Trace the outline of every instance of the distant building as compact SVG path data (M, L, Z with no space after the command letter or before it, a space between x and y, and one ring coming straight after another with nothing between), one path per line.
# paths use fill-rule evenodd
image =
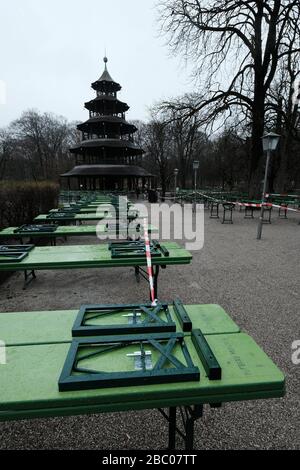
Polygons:
M96 98L86 103L85 107L89 112L89 120L79 125L78 129L82 135L81 143L70 149L71 153L75 154L76 166L70 171L60 176L67 179L68 189L99 190L133 190L140 186L151 186L152 175L139 166L144 152L134 141L134 133L138 130L135 126L126 122L125 115L129 108L127 104L118 100L117 93L121 90L121 86L112 79L107 69L108 58L104 57L105 69L102 75L96 82L92 83L92 87L96 92Z

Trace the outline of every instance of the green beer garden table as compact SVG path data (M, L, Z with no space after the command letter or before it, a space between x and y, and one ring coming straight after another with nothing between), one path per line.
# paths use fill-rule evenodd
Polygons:
M92 225L58 226L54 232L50 231L49 232L45 231L39 232L33 231L19 232L15 232L19 227L10 227L0 231L0 240L12 240L12 239L24 241L24 239L46 238L51 240L55 246L56 242L56 239L61 237L86 236L95 236L99 234L104 237L106 234L108 236L113 233L109 229L106 224L96 225ZM131 236L140 234L143 235L143 225L138 230L134 222L132 227L132 229L129 224L128 230L120 228L119 230L119 234L123 235L127 234ZM158 229L152 225L148 225L148 233L157 233Z
M79 224L83 222L93 221L97 221L105 219L112 219L113 215L106 211L100 212L101 211L97 212L72 214L65 214L65 216L61 217L57 214L53 213L52 214L51 218L49 218L49 214L42 214L36 217L34 220L35 223L50 223L63 222L67 222L75 224ZM125 214L128 220L133 220L137 218L136 212L130 212L127 214Z
M105 212L99 212L98 214L94 213L80 214L67 214L63 217L53 215L53 217L49 218L49 214L42 214L34 218L34 223L46 223L73 222L74 224L78 224L84 222L95 221L99 221L105 219L109 219L110 215Z
M200 379L192 381L133 386L131 385L66 392L59 392L58 382L71 342L71 329L78 310L61 311L4 313L0 314L0 324L1 338L6 344L6 365L0 365L0 420L2 421L125 411L152 409L158 409L169 422L169 449L175 449L175 437L178 430L176 422L176 411L179 406L187 417L184 421L185 445L187 449L193 449L194 422L202 417L204 405L208 404L216 408L225 402L278 398L285 395L285 379L283 374L252 338L242 332L221 307L214 305L186 305L186 310L191 320L193 329L200 329L222 368L222 380L209 380L202 362L191 338L191 332L184 332L184 341L194 364L200 371ZM90 365L104 369L118 367L128 359L122 350L113 351L110 361L93 357ZM177 321L176 328L180 333L180 326ZM169 408L169 413L164 412L163 408ZM170 312L173 318L173 311L170 305Z
M35 276L35 271L40 270L69 269L105 268L114 267L135 267L136 277L142 276L146 276L142 267L147 265L146 256L136 257L125 257L113 259L108 244L97 244L93 245L80 245L35 247L21 262L8 261L7 259L0 259L0 271L23 271L25 276L25 281L24 288ZM173 242L167 242L162 244L169 252L169 257L162 253L158 258L153 257L152 261L154 274L154 288L157 295L158 279L160 267L165 268L170 265L183 265L190 264L192 260L192 255L186 250Z
M104 212L106 211L111 212L112 210L117 212L119 208L118 207L111 204L103 203L96 203L86 206L78 206L76 209L76 213L80 214L85 213L96 213L97 211ZM51 214L59 212L60 210L64 211L62 210L64 209L53 209L49 211ZM125 207L120 208L124 211L126 211L126 204Z
M78 310L72 310L45 311L27 312L0 313L0 323L1 339L8 346L14 346L49 343L47 344L66 343L72 341L71 332ZM225 334L241 332L238 325L234 322L221 306L213 304L207 305L186 305L185 308L193 324L193 328L200 328L205 335L210 334L217 334L221 331ZM174 309L171 304L169 307L171 315L176 324L176 330L181 331L181 328L177 318L174 313ZM120 312L114 322L116 323L120 322L122 318L122 312ZM97 323L101 323L101 320L93 320Z

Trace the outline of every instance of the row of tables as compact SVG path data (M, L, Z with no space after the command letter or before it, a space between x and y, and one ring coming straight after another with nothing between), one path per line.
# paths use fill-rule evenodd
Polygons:
M233 224L233 210L238 206L240 211L244 208L245 210L245 219L253 219L255 210L261 209L262 201L260 200L249 199L245 194L211 191L204 191L203 192L183 191L179 192L176 197L176 201L183 201L191 203L199 203L206 204L210 211L210 217L213 218L219 219L219 210L220 206L223 206L223 213L222 224L227 223ZM278 217L286 220L289 209L298 211L300 207L300 195L281 195L267 195L263 213L263 223L271 223L272 210L274 206L278 209Z
M136 278L146 277L145 267L147 263L144 253L117 259L111 257L110 243L90 245L81 245L34 247L23 260L15 262L7 259L0 259L0 271L24 271L24 289L36 276L36 270L105 268L112 267L134 267ZM81 222L80 225L58 225L54 232L50 231L37 232L31 231L21 232L12 227L0 231L0 239L20 239L24 244L24 239L28 238L32 241L37 238L50 238L55 246L56 237L83 236L91 234L106 237L113 233L109 228L115 219L110 212L111 203L105 199L83 205L75 205L76 211L53 211L48 214L43 214L34 219L35 224L48 223L58 223L72 221ZM192 259L192 255L176 243L164 243L163 245L168 252L168 256L161 251L159 258L153 259L154 271L154 284L156 296L158 289L158 279L160 268L164 269L170 265L182 265L189 264ZM137 222L138 214L128 206L128 211L125 215L125 226L118 226L114 228L114 232L129 237L133 236L140 237L143 232L143 226ZM105 223L90 226L82 224L86 221L95 221L99 222L105 219ZM85 213L86 207L90 208L91 204L95 208L93 213ZM157 228L150 225L148 229L150 233L157 232ZM58 217L49 219L50 214ZM57 214L64 214L62 218Z
M169 422L168 449L176 449L176 435L184 438L184 448L192 450L194 445L194 423L203 416L204 405L219 408L225 402L277 398L285 395L285 379L283 374L252 338L245 334L219 305L183 305L177 300L155 305L147 304L101 306L97 305L84 306L72 310L0 313L0 339L5 343L6 365L0 365L0 421L150 409L157 409ZM135 252L106 242L102 244L24 247L28 252L23 260L15 262L0 259L0 271L24 271L26 283L35 277L36 270L134 267L137 278L142 276L147 279L145 253L141 254L139 241L135 247ZM174 242L157 243L152 240L155 295L158 299L158 277L160 269L175 265L189 265L192 260L192 254ZM96 217L103 213L85 212L82 206L78 215L81 225L58 225L55 231L36 234L42 238L95 235L97 226L82 224L90 217ZM1 239L34 239L35 233L15 233L16 227L5 229L0 233ZM37 217L34 223L49 222L49 214ZM179 427L177 412L178 408L185 418ZM106 197L96 201L97 205L111 203ZM70 367L70 355L75 350L77 355ZM126 229L125 235L136 233L136 228ZM109 227L106 223L101 225L104 236ZM81 389L74 389L74 382L79 382ZM149 225L149 231L155 233L157 229ZM98 380L105 385L92 386ZM51 211L52 216L60 212Z

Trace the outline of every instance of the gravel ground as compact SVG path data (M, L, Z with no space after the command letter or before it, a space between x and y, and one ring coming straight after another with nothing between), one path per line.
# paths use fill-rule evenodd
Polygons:
M218 303L228 312L241 328L255 339L286 374L287 382L287 393L284 399L267 400L225 404L219 411L205 407L204 418L195 424L195 449L300 449L299 379L300 366L293 366L291 359L291 346L293 341L300 338L299 299L299 268L300 264L299 247L300 234L299 217L293 214L286 220L280 220L274 211L272 226L265 225L261 242L256 241L257 220L245 220L243 214L238 211L234 212L234 225L224 225L205 214L205 244L202 250L194 253L192 266L170 267L160 275L160 298L168 300L178 296L184 303ZM167 426L160 414L152 410L140 412L121 413L15 422L0 423L0 449L162 449L166 447ZM133 269L117 269L53 271L38 272L38 277L26 291L22 290L23 276L19 273L15 274L1 286L0 311L24 311L78 308L82 303L131 302L148 300L147 285L135 283ZM70 238L67 243L94 244L94 238ZM177 445L182 448L182 442L179 438Z

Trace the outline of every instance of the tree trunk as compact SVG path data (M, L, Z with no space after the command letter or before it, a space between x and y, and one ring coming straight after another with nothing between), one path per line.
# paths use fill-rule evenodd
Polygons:
M254 90L252 110L252 139L249 184L249 194L250 198L257 198L262 190L262 186L261 182L262 178L262 168L263 170L262 159L263 152L262 143L262 137L264 133L265 103L266 90L265 89L265 74L263 62L262 41L262 24L264 8L263 2L257 2L257 10L254 29L255 33L254 41L255 45L254 51L254 71L255 75L254 80Z
M260 86L259 88L253 106L252 138L251 153L250 170L249 185L249 198L256 198L260 196L262 190L262 186L261 182L263 177L263 171L264 167L263 160L263 154L262 137L264 133L264 94Z
M289 159L291 150L291 135L287 134L281 146L281 152L280 167L278 173L278 177L276 186L277 190L281 193L283 193L288 189L287 187L287 183L288 163Z
M293 112L290 108L287 113L287 124L286 128L285 137L281 145L281 152L280 167L278 172L278 176L277 185L279 192L284 193L288 188L288 167L290 158L292 153L293 141L293 136L292 129L295 128L297 120L297 108ZM283 135L283 131L279 134Z
M166 198L165 197L167 186L167 179L166 175L165 170L164 168L160 168L160 179L162 191L162 198Z
M269 192L274 194L275 190L275 183L278 172L281 165L282 154L284 150L283 139L281 139L277 150L272 156L270 164L269 185ZM282 121L283 107L283 101L282 97L279 97L278 104L278 110L276 124L276 129L275 131L278 135L283 136L283 125Z

